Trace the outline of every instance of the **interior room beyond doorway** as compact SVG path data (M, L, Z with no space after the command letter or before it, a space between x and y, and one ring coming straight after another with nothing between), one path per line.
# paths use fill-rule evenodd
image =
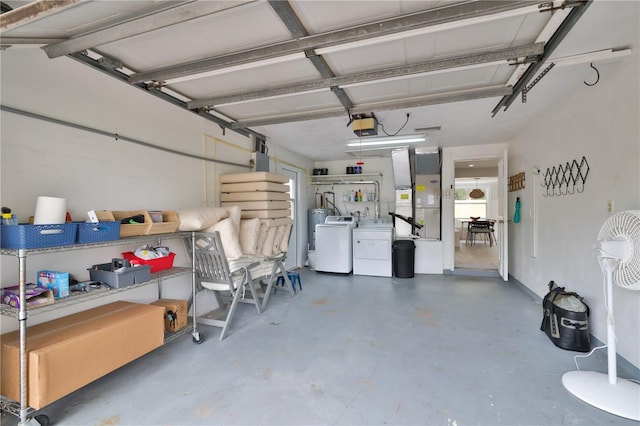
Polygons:
M455 269L489 270L494 271L498 269L498 245L495 237L494 224L498 216L498 170L495 160L483 160L481 161L470 161L456 162L454 215L455 221ZM482 229L473 226L477 224L482 224Z

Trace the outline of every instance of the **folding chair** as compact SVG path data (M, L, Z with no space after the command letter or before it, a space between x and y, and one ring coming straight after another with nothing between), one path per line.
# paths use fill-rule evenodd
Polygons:
M296 297L296 292L284 266L286 260L287 252L284 252L277 256L269 256L264 258L263 262L271 265L271 272L269 276L269 281L264 289L264 283L260 281L263 285L264 293L262 303L262 310L266 308L267 304L276 283L278 277L282 277L284 281L284 287L288 289L292 297Z
M200 291L213 291L220 308L199 316L195 311L196 306L194 302L194 315L197 323L221 327L220 341L224 338L229 328L238 303L242 302L255 304L258 314L262 314L262 306L256 292L256 288L249 269L255 267L259 262L252 259L244 264L236 264L231 271L228 263L218 231L211 233L195 232L193 240L185 238L185 245L193 263L196 278ZM245 293L248 288L251 294L251 298L245 298Z

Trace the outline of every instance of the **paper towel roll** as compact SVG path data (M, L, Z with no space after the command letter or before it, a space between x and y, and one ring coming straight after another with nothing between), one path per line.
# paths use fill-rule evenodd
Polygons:
M49 197L45 196L38 196L34 218L34 224L64 224L66 217L66 199L62 198Z

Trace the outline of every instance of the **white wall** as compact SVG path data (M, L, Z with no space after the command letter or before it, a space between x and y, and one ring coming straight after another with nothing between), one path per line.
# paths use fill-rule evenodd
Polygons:
M547 291L547 284L550 280L582 295L591 309L590 331L601 341L606 341L605 303L603 293L603 281L593 245L603 224L607 218L607 200L614 200L615 211L640 208L640 194L639 67L638 52L636 48L633 55L616 62L595 64L600 72L600 82L591 88L581 82L588 79L588 64L581 69L562 69L557 72L572 72L576 74L575 85L569 88L564 102L549 110L520 134L509 146L509 175L526 171L526 189L509 194L511 217L516 196L520 196L522 204L522 216L520 224L510 224L510 273L542 298ZM640 315L640 292L629 291L615 286L613 295L618 339L618 353L640 368L640 333L637 328ZM570 195L547 197L541 185L546 169L586 157L590 167L583 192ZM544 96L545 84L545 78L539 84L542 91L532 93L535 97ZM534 176L531 169L535 166L541 170L540 176ZM515 110L506 113L518 113L518 109L527 105L515 105ZM530 215L530 210L533 215L537 214L537 224ZM537 237L537 253L533 252ZM636 2L635 9L636 19L638 6Z
M378 173L382 175L380 182L380 218L390 221L392 217L387 213L395 211L395 191L391 158L365 158L361 160L364 162L362 173ZM364 204L343 202L343 196L348 195L350 191L360 189L363 193L374 190L372 185L337 185L333 187L323 185L316 187L318 192L331 191L335 192L338 207L343 214L349 214L357 210L364 211L364 207L369 206L373 207L369 202ZM332 174L345 175L347 166L355 166L358 159L353 160L325 161L316 162L313 167L316 168L328 168L328 173ZM364 178L354 174L353 180L367 180L372 178L365 176ZM373 211L369 210L369 217L373 217Z
M73 220L83 220L87 210L151 210L162 209L169 210L217 204L219 191L216 177L221 173L248 172L251 168L208 162L170 153L8 112L3 111L0 144L1 166L0 205L12 208L23 223L34 213L37 196L43 195L65 197ZM234 163L249 165L252 147L251 139L228 130L224 134L218 125L172 105L66 57L50 60L41 49L9 49L1 53L1 75L2 105L122 135L162 147L199 156L203 155ZM27 261L27 281L33 282L39 269L67 270L78 279L88 279L87 269L94 264L108 262L133 246L119 246L79 251L28 256ZM164 281L163 297L188 297L191 277L186 276ZM0 256L1 287L18 283L18 265L15 257ZM146 302L158 298L155 285L116 295L110 298ZM33 324L109 301L102 300L30 317ZM308 169L310 162L280 149L277 156ZM171 240L168 245L177 253L176 265L186 261L180 240ZM17 322L3 318L1 332L17 328Z

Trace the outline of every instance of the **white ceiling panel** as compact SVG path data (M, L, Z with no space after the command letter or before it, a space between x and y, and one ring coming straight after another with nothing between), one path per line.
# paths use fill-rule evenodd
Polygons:
M289 113L293 114L317 111L342 107L330 90L327 89L320 92L307 93L273 99L264 99L257 101L240 103L228 105L224 105L216 109L228 116L233 117L239 120L243 119L251 120L260 117L267 117L285 115Z
M402 40L397 40L384 43L382 46L378 45L370 45L328 54L324 55L324 57L336 74L345 74L393 67L407 64L406 57Z
M434 1L410 1L388 0L381 1L325 0L323 1L300 1L292 2L297 15L311 34L347 27L418 11L434 8L450 2Z
M226 95L231 93L262 89L292 83L312 80L319 78L319 73L307 59L299 59L280 64L268 65L262 67L223 73L204 78L171 84L172 88L194 99Z
M437 74L427 77L430 81L431 91L442 92L492 86L495 84L504 84L504 81L494 82L494 77L496 74L496 69L501 66L486 66L445 73ZM411 91L413 95L420 94L417 87L420 82L415 79L408 80L411 87ZM508 65L503 65L503 67L508 67Z
M537 24L538 30L532 32L520 31L526 18L522 16L517 16L506 19L502 19L481 24L477 24L453 29L444 30L433 35L436 39L436 56L441 56L491 50L533 43L535 39L546 23L547 19L538 20Z
M99 50L106 55L118 58L139 72L228 53L289 39L290 35L286 28L266 2L247 4L172 26L101 46ZM228 37L231 32L234 37Z
M408 78L350 87L346 89L350 97L359 103L379 102L399 97L408 98L429 95L451 91L492 86L497 83L495 79L497 66L493 65L464 70L416 76Z

